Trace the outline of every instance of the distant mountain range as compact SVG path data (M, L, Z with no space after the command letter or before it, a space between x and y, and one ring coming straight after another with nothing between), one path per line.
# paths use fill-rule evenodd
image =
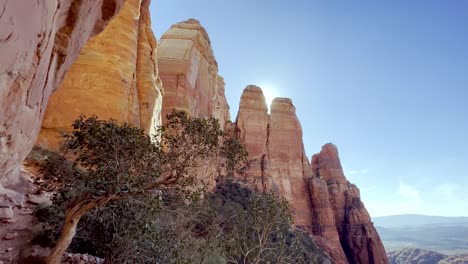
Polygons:
M412 214L405 214L401 215L395 215L379 217L373 217L372 220L376 226L385 227L400 227L420 225L437 224L444 224L451 223L449 224L458 223L468 223L468 217L451 217L435 216L431 216Z
M379 233L385 247L387 251L398 250L409 248L419 248L431 250L450 255L468 253L468 217L446 217L436 216L414 215L393 215L395 216L376 217L372 219Z
M432 251L425 250L419 249L406 249L393 251L388 252L389 262L391 264L468 264L468 254L461 255L455 256L449 256Z

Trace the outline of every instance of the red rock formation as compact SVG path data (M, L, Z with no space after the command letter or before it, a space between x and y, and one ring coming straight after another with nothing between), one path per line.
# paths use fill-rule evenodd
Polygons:
M267 151L268 127L269 119L268 110L262 90L259 87L251 85L246 87L243 92L240 100L239 109L236 120L237 136L241 141L245 143L249 154L247 177L248 179L253 181L256 186L263 190L265 188L266 168L268 160Z
M283 197L290 202L295 220L295 225L307 228L311 225L311 214L310 199L308 196L308 189L306 180L312 175L309 162L306 156L302 140L302 129L300 123L295 114L295 108L290 99L284 98L275 98L272 103L268 131L267 149L268 157L268 165L267 169L269 177L266 184L269 188L282 194Z
M244 91L241 98L238 115L235 124L238 138L245 143L249 152L247 178L255 181L257 186L264 190L271 190L280 194L291 203L296 226L299 226L309 231L316 237L316 241L329 253L336 263L387 263L385 251L379 237L372 224L369 216L360 199L359 190L347 181L343 172L336 147L331 144L325 145L320 154L314 155L311 167L304 152L301 126L295 114L295 109L290 99L282 98L276 98L272 103L270 116L268 114L264 96L260 88L255 86L248 86Z
M347 259L340 242L340 238L337 230L333 210L330 203L327 183L323 179L316 177L311 177L308 182L309 193L311 201L311 233L315 236L321 247L327 251L335 262L344 264L347 263Z
M321 181L326 182L328 189L330 207L333 209L334 220L343 250L350 264L379 263L389 263L382 243L378 234L371 221L370 217L361 200L359 190L356 186L348 182L345 177L340 162L337 147L331 144L324 145L321 152L313 156L312 161L312 170L317 178L309 181L309 189L315 189L324 183L316 184ZM315 235L326 237L331 235L321 231L326 229L329 225L318 225L313 229ZM326 203L326 199L312 199L312 208L322 207ZM320 214L325 218L330 218L330 213L328 210Z
M164 99L162 103L162 121L174 109L183 110L196 117L213 117L218 118L220 124L223 129L230 120L229 106L225 97L224 90L224 81L222 77L218 75L218 66L213 53L210 40L206 31L197 20L190 19L186 21L174 24L161 38L158 49L158 61L159 75L164 86ZM212 162L207 160L204 165L199 169L198 180L205 182L209 186L214 186L216 182L216 169Z
M263 93L259 87L251 85L245 88L241 98L236 124L237 135L239 139L245 143L249 154L247 178L255 182L256 186L263 190L271 190L282 195L286 199L291 202L296 225L301 226L308 230L311 221L310 204L307 187L306 179L311 176L310 166L305 154L302 142L302 131L301 126L295 114L295 108L290 99L282 98L275 98L271 106L271 112L269 116Z
M224 95L224 81L218 74L218 66L212 50L210 40L206 31L197 20L192 19L173 25L162 37L158 50L159 72L160 76L165 88L165 94L163 102L162 113L163 120L174 108L186 111L192 115L199 117L208 116L212 116L216 117L220 120L220 124L224 127L225 123L230 120L229 107Z
M0 87L0 192L5 191L2 186L9 186L17 184L19 180L19 165L32 148L36 140L42 119L50 94L58 88L70 66L74 62L83 46L90 37L100 32L120 9L124 1L117 0L75 1L70 0L44 1L14 0L14 1L0 1Z
M83 114L87 116L96 115L102 119L112 119L130 123L145 130L149 134L153 133L160 122L160 113L162 101L162 86L158 76L156 49L157 43L151 28L151 23L149 11L150 0L127 0L122 8L121 12L112 20L103 32L89 41L84 47L80 55L67 74L59 90L50 97L48 106L43 120L42 127L37 144L50 150L57 150L61 139L59 132L70 130L73 121Z

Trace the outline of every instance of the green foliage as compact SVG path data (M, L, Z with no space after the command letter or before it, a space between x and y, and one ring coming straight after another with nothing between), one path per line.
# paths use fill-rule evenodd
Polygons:
M222 220L221 224L222 240L220 240L220 253L228 263L323 263L327 258L323 253L314 243L309 235L292 227L292 217L290 213L288 202L271 193L263 193L250 190L231 180L218 185L215 191L210 197L211 204L220 215Z
M148 182L152 182L161 175L161 163L162 155L159 146L151 141L150 137L145 135L144 131L126 123L120 124L113 120L108 121L100 120L95 116L86 119L82 116L73 123L73 131L65 136L65 150L73 155L75 164L87 171L79 177L62 177L68 187L65 191L76 190L75 196L101 196L141 190Z
M37 214L45 225L42 234L36 240L50 246L57 238L67 210L80 201L107 198L106 203L95 207L82 217L70 249L74 252L87 253L103 257L110 263L319 263L326 259L308 235L292 228L292 220L287 202L270 193L260 193L249 189L232 180L245 163L247 153L244 145L221 130L215 118L193 118L182 112L173 112L165 125L159 128L156 136L152 139L139 129L127 124L100 120L94 116L89 118L81 117L73 123L74 130L65 136L64 156L48 155L40 167L45 177L40 183L49 190L58 189L51 207L39 210ZM206 161L217 166L216 170L220 181L213 192L207 192L196 179Z

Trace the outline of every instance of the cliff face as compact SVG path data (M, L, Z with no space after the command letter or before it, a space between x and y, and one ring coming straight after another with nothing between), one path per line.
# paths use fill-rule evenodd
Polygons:
M271 114L269 115L262 90L256 86L248 86L244 91L241 97L239 109L235 124L238 138L246 144L249 154L247 178L255 183L260 190L271 190L281 194L286 199L291 202L296 225L308 227L311 221L310 206L310 201L307 196L307 187L305 179L311 176L310 166L305 154L302 142L302 130L299 122L295 114L295 108L290 99L276 97L271 106Z
M162 119L164 123L166 115L171 113L173 109L183 110L195 117L217 117L223 130L230 119L229 106L225 97L224 88L224 79L218 73L218 65L214 56L209 37L206 31L197 20L191 19L186 21L174 24L161 38L157 52L158 59L159 75L164 85L164 99L162 103ZM214 187L216 183L216 168L211 160L206 160L204 165L197 169L198 180L203 182L209 186Z
M325 249L335 261L337 263L347 263L347 259L340 242L340 237L337 230L334 214L334 211L330 202L330 197L327 184L324 180L318 177L313 177L308 179L309 194L311 201L311 232L316 238L321 247Z
M16 185L19 180L19 165L34 145L50 94L59 87L65 74L77 57L81 49L90 37L100 32L120 9L125 0L71 1L73 0L43 1L15 0L15 1L0 1L0 56L1 60L0 71L0 193L5 191L3 187Z
M269 160L268 170L269 178L267 182L267 187L280 193L286 200L290 201L295 219L295 225L302 226L308 228L311 222L310 205L310 200L308 194L306 179L311 177L311 172L310 165L307 159L302 141L302 128L296 116L294 107L291 100L286 98L275 98L272 103L268 131L267 149Z
M328 196L329 206L333 211L335 226L344 252L350 264L351 263L389 263L383 245L379 236L371 221L370 217L361 200L359 189L354 185L348 182L345 177L340 162L337 147L331 144L324 145L321 152L313 156L312 161L312 170L314 174L314 179L309 180L309 184L310 188L317 188L326 184L328 189ZM322 225L317 223L313 230L314 235L321 235L331 236L323 231L331 228L330 224ZM325 198L312 201L312 207L315 208L319 207L327 202ZM326 210L326 217L329 217L329 210ZM336 241L333 238L331 242Z
M249 155L247 177L250 180L261 190L265 189L266 179L269 178L265 175L268 173L266 167L268 163L267 146L269 117L268 110L262 90L258 87L253 85L245 88L242 94L239 104L239 109L235 123L237 132L237 137L246 145Z
M388 263L385 251L378 235L370 220L369 216L360 199L359 189L347 181L343 173L336 146L329 144L325 145L320 153L314 156L310 165L305 154L302 138L302 129L291 100L284 98L275 98L271 106L271 112L269 116L263 94L260 88L255 86L248 86L244 91L241 97L239 110L235 125L238 138L245 143L249 152L247 178L256 183L257 188L264 190L271 190L281 195L290 202L294 217L295 225L311 232L322 247L327 250L336 263Z
M211 116L216 117L220 120L220 124L224 127L225 123L230 120L229 107L224 95L224 80L218 74L218 65L215 59L211 46L210 40L206 31L196 20L192 19L175 24L162 36L158 50L159 74L166 90L162 107L162 115L163 119L174 109L184 110L194 116Z
M184 110L194 116L212 116L218 118L223 127L230 121L229 107L224 94L224 80L218 73L218 68L206 30L194 19L176 24L163 35L156 55L156 42L152 33L148 7L150 0L127 0L118 15L112 20L104 31L86 43L89 37L97 33L122 6L123 0L81 1L65 0L54 6L50 0L32 4L19 0L0 3L0 58L2 58L0 82L3 87L0 92L0 193L3 185L16 183L20 163L30 150L39 132L39 125L44 116L38 144L51 150L58 149L59 131L69 129L71 122L81 114L90 115L95 114L104 119L110 118L131 123L144 129L151 134L164 116L174 108ZM337 263L387 263L385 251L362 203L357 187L347 182L340 164L337 148L332 145L324 146L321 153L314 156L311 165L306 157L302 140L302 129L291 100L278 97L272 102L270 115L260 87L250 86L244 90L234 128L238 137L246 143L249 154L247 177L253 180L259 189L276 191L291 203L296 225L312 233ZM200 171L213 185L216 174L208 160ZM158 68L166 91L162 102L162 84L158 77ZM50 96L60 86L59 90Z
M84 47L76 61L66 75L60 89L51 96L44 118L38 142L43 147L54 150L58 148L60 137L59 131L69 130L72 122L82 114L89 116L94 114L103 119L114 119L119 121L128 122L144 129L150 135L160 123L160 115L162 100L162 85L158 77L156 50L157 43L152 31L149 10L150 0L127 0L122 8L121 12L112 20L103 32L89 41Z

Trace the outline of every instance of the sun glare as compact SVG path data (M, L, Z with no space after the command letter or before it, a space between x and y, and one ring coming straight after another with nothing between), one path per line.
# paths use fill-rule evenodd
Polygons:
M265 97L266 103L268 107L269 109L270 107L272 102L275 97L279 97L279 95L276 89L271 85L262 85L264 86L260 86L262 90Z

